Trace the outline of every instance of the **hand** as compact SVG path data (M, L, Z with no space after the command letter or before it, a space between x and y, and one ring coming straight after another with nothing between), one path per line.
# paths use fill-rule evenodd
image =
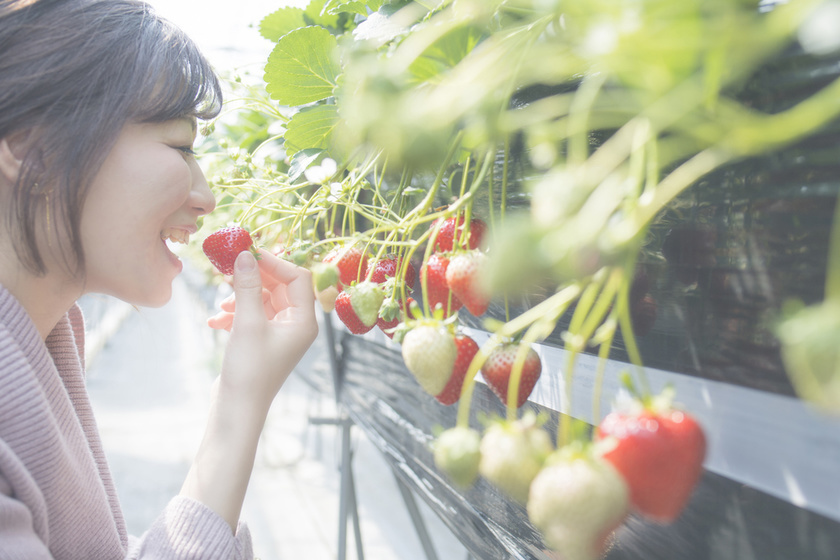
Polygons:
M221 304L222 311L207 321L209 326L230 331L231 335L226 350L219 386L219 398L225 398L226 393L253 400L251 404L264 404L266 410L283 383L317 336L318 330L310 272L261 249L261 259L257 262L247 250L237 257L234 274L234 295Z

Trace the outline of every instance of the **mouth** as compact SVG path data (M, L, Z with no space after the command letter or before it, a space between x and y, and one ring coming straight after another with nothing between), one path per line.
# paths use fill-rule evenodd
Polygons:
M167 228L162 230L160 235L162 240L185 245L189 243L190 232L179 228Z

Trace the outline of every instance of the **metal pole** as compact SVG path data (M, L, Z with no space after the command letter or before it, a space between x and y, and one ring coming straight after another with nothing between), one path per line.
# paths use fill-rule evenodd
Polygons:
M354 534L356 549L357 560L364 560L364 554L363 550L357 499L356 500L355 479L352 470L352 456L351 461L347 464L350 471L349 482L349 491L351 503L350 513L353 517Z
M396 473L394 473L397 483L397 485L401 493L423 549L428 560L438 560L437 556L423 520L413 495L410 489L399 477Z
M351 469L350 468L350 425L347 421L341 424L342 439L341 470L341 476L339 502L339 513L338 517L339 521L338 542L338 560L346 560L346 540L348 508L350 499Z

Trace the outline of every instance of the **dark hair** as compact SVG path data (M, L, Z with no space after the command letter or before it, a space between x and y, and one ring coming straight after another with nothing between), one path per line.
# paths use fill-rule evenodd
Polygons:
M221 109L222 95L218 78L195 44L175 26L155 14L150 6L139 0L0 0L0 138L7 138L16 133L30 133L22 167L6 218L18 226L13 232L15 248L22 263L34 273L45 274L46 268L36 242L36 216L44 198L42 190L49 184L51 222L64 228L71 255L64 260L75 273L84 271L84 257L80 236L80 217L89 185L126 122L160 122L180 117L214 118Z

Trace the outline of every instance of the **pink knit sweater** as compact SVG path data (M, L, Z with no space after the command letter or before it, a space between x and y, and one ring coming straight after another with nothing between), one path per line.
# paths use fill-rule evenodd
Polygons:
M203 504L187 498L175 497L141 538L127 537L122 513L105 458L87 394L84 378L84 324L80 309L74 305L44 342L24 309L10 293L0 286L0 560L20 560L63 559L72 560L151 559L249 559L253 557L250 535L242 523L235 536L222 518Z

